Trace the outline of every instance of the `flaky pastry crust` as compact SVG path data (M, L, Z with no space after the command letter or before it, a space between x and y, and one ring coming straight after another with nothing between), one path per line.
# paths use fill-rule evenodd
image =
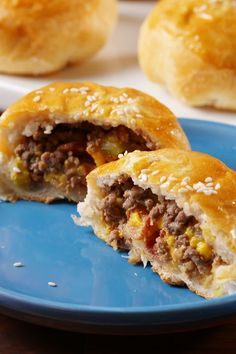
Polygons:
M165 84L172 94L188 104L195 106L212 106L225 109L235 110L236 84L236 26L235 22L236 8L234 0L200 1L194 0L164 0L159 2L145 21L142 27L139 40L139 56L141 67L152 81Z
M53 72L58 70L69 64L77 63L90 57L100 49L104 45L113 29L116 22L117 14L117 4L116 0L46 0L18 0L14 1L4 0L0 0L0 72L5 73L16 74L39 75Z

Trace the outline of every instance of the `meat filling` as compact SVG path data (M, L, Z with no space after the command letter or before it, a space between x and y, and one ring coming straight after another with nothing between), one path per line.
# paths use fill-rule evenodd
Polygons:
M104 220L109 226L111 233L111 244L115 239L119 248L130 249L131 244L134 239L142 240L147 251L152 259L157 259L162 262L171 262L180 266L188 275L200 277L202 273L210 273L212 265L217 259L212 249L203 238L200 226L196 219L192 216L185 215L184 211L178 207L175 201L166 199L153 194L150 189L145 190L133 184L131 179L124 175L113 185L104 189L105 196L102 201L101 207L103 212Z
M39 129L32 137L25 137L23 141L15 148L15 164L12 175L12 180L20 187L30 186L35 189L44 182L49 183L60 188L67 193L74 191L78 188L86 187L86 175L97 166L110 161L116 160L119 154L136 150L149 150L147 147L143 138L137 135L129 129L123 126L115 128L102 128L86 122L78 125L71 125L61 124L55 127L51 134L45 134L43 129Z

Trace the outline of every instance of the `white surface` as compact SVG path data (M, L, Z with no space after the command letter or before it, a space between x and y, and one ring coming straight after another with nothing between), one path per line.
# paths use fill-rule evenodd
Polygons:
M236 125L236 113L212 110L208 109L197 109L189 107L183 104L169 95L164 88L156 84L149 82L140 69L138 65L137 52L137 40L140 27L142 22L153 6L155 4L142 2L124 2L120 3L120 16L118 25L112 37L106 46L96 57L80 66L68 68L58 73L49 76L38 78L29 78L0 75L0 106L5 107L10 103L9 94L1 94L1 87L10 88L15 89L11 99L14 100L20 95L33 89L38 88L48 83L56 81L92 81L103 84L121 87L126 86L134 87L152 95L165 104L179 117L183 117L219 121Z

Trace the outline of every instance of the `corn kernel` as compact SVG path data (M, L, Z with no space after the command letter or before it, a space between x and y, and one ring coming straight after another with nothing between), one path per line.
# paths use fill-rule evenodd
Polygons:
M199 240L194 237L193 236L190 240L190 245L192 248L196 248L198 243L199 243Z
M129 225L135 227L139 227L143 226L143 222L141 217L139 213L136 211L135 211L131 213L129 219Z
M210 259L212 255L212 251L211 249L207 243L203 241L202 241L198 242L198 243L196 248L198 253L204 257L206 259Z
M171 235L169 235L166 240L168 245L170 248L174 245L175 241L175 237Z
M188 227L185 232L186 235L190 238L192 238L194 236L193 229L190 227Z

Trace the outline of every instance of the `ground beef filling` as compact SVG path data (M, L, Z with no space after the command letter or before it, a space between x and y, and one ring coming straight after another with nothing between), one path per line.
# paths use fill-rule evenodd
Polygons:
M37 188L42 182L46 182L66 190L68 193L82 186L86 186L86 175L97 166L110 161L117 159L118 154L135 150L148 150L143 139L124 126L120 126L116 128L109 128L105 129L88 123L83 123L79 125L71 125L61 124L56 126L53 130L51 134L45 134L41 128L31 137L24 138L24 141L16 147L15 152L16 157L15 164L15 171L12 176L13 180L22 187L30 183Z
M199 224L193 216L186 216L182 209L178 207L175 201L170 200L154 195L150 189L144 190L137 186L133 185L131 179L124 175L113 185L104 189L105 195L101 206L103 211L104 221L110 226L111 232L111 237L118 239L118 247L129 249L131 242L131 237L144 240L145 246L153 257L157 257L160 261L165 262L172 261L176 264L180 265L188 275L197 276L210 272L215 256L211 247L204 241ZM123 232L118 231L124 229L123 225L130 225L129 234L122 237Z

